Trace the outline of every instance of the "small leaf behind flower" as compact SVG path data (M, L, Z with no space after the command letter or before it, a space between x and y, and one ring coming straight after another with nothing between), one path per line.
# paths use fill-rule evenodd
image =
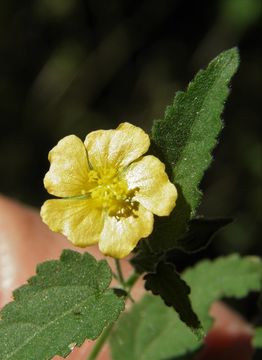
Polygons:
M145 288L152 291L153 294L158 295L163 299L166 305L172 306L179 316L182 321L195 333L200 339L204 334L200 322L197 316L192 308L191 303L189 296L190 292L190 288L184 280L180 276L176 271L174 266L171 264L160 262L157 267L155 273L151 273L147 274L144 278L146 280L145 284Z
M184 251L188 253L192 253L200 251L207 247L215 234L219 230L233 221L229 218L210 219L202 217L190 220L188 232L186 233L184 237L180 238L177 243L177 247Z
M141 273L146 272L151 272L155 271L156 267L159 262L163 260L168 262L172 262L173 255L178 249L183 251L187 253L192 253L200 251L207 247L216 233L218 231L225 226L232 222L232 219L226 218L211 219L202 217L197 218L193 219L188 223L188 229L184 236L183 236L178 239L175 247L165 252L164 251L156 253L150 248L148 240L144 240L140 242L139 248L137 253L134 258L131 259L131 264L135 267L137 272Z
M27 284L18 289L14 293L14 301L6 305L1 311L0 330L0 359L11 360L27 360L31 359L44 360L51 359L56 355L65 356L69 354L74 346L79 346L87 339L96 339L105 327L117 319L120 313L124 308L124 301L108 288L112 278L111 271L106 261L98 261L88 253L82 254L66 249L62 254L60 260L47 261L37 266L37 275L29 279Z

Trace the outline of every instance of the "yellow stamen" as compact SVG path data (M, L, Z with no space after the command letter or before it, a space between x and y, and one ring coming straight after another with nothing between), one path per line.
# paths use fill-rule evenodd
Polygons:
M92 199L96 200L98 206L103 208L107 212L109 216L114 216L118 220L124 217L126 218L130 216L138 217L136 214L138 210L139 203L133 199L136 193L139 189L138 188L132 189L128 189L127 183L125 179L119 177L119 173L114 169L108 169L103 171L103 173L99 173L94 170L90 171L90 181L94 182L94 187L90 190L90 194Z

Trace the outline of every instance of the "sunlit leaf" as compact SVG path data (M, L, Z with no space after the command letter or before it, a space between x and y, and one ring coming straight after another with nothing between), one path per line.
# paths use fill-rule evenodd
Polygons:
M117 319L124 307L123 300L116 295L112 290L108 288L112 278L110 269L106 261L98 261L87 253L82 255L66 249L59 260L50 261L40 264L37 268L37 275L29 279L28 284L21 287L14 292L14 301L6 305L1 312L0 331L0 359L11 360L27 360L31 359L44 360L51 359L56 355L66 356L72 349L72 344L79 347L87 339L96 339L105 327Z
M178 92L172 105L167 107L164 119L155 122L152 131L153 152L166 164L171 180L176 184L178 191L178 199L177 204L171 216L164 218L158 218L154 231L150 238L150 246L156 251L170 248L176 245L176 240L185 233L188 220L194 216L202 195L199 189L199 184L205 171L209 166L212 160L212 151L217 143L218 136L223 126L221 118L225 101L229 94L228 84L238 68L239 60L238 50L234 48L222 53L211 62L206 70L200 70L185 92Z

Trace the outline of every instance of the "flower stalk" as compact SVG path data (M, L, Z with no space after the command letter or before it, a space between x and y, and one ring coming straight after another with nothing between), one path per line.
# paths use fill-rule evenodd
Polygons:
M119 259L115 259L116 270L117 278L119 282L125 291L126 287L126 284L124 279L122 270L121 266L120 261Z

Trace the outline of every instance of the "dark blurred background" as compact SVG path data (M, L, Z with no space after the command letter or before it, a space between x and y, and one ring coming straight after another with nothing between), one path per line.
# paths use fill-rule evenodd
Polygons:
M261 155L259 137L262 80L261 27L262 0L216 0L212 1L154 0L114 0L108 1L86 0L6 0L0 2L0 116L1 120L0 163L1 169L0 192L38 207L48 196L42 184L42 179L49 166L47 159L48 151L65 135L74 133L83 139L88 132L100 128L111 128L126 120L149 130L153 119L161 118L167 104L172 102L175 91L184 89L195 73L220 52L233 46L239 46L241 57L241 67L232 84L233 90L224 112L225 127L219 145L215 151L216 160L206 175L202 185L205 195L204 200L199 212L209 216L233 216L236 220L217 236L208 251L211 256L237 251L244 253L262 253L259 235L259 216L261 212Z

